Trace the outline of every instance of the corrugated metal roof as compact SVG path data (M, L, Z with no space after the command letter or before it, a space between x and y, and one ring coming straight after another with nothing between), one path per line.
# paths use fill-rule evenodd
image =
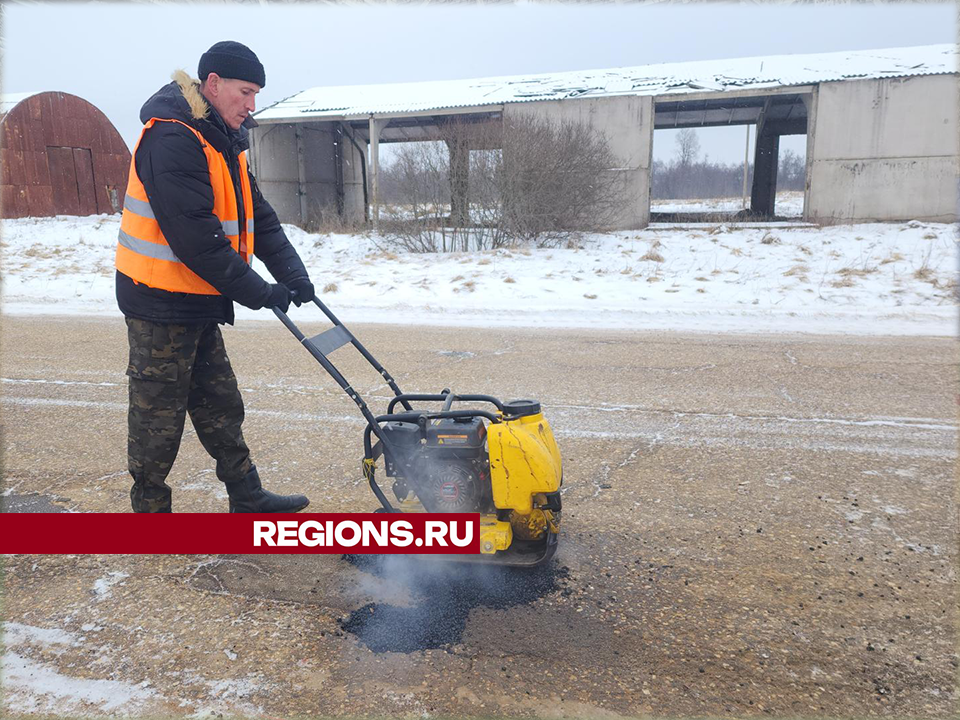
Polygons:
M321 87L306 90L265 108L254 115L258 121L317 119L424 111L519 102L619 95L670 95L706 91L722 91L804 85L837 80L956 73L958 51L954 44L798 55L788 55L660 64L613 69L461 80L373 85Z

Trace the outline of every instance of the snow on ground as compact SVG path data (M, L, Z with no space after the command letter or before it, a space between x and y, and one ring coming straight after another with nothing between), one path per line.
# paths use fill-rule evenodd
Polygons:
M587 236L578 246L553 249L510 249L427 255L385 250L383 239L373 235L309 234L294 226L285 226L288 235L302 255L323 301L344 321L479 326L587 327L694 331L785 332L868 334L953 335L956 331L956 238L954 225L916 222L837 226L751 227L717 224L683 228L658 226L644 230ZM20 314L82 314L119 316L114 297L114 252L120 216L4 219L1 246L4 270L3 311ZM294 320L321 319L318 307L291 309ZM273 320L271 313L238 308L238 318ZM258 260L255 269L267 274Z
M651 199L651 212L658 213L735 213L743 210L745 206L742 198L720 198L716 199L696 199L674 200ZM777 193L775 205L775 214L780 217L793 218L802 217L804 193L800 191L786 191ZM746 206L749 206L749 199Z
M45 652L55 656L70 647L79 647L84 637L62 630L35 627L6 621L3 625L5 650L0 660L0 667L4 680L4 695L3 706L8 712L32 714L87 714L93 709L102 713L109 713L123 708L128 715L131 709L138 709L155 694L146 681L136 684L121 681L93 679L69 676L61 673L50 663L35 659L28 655Z
M0 713L39 714L67 717L114 716L118 715L155 717L164 698L148 678L139 682L82 677L83 672L71 669L77 667L76 655L92 666L130 666L123 649L100 641L99 633L105 628L95 623L84 624L79 633L57 628L44 628L13 622L5 622L1 625L4 648L0 660L0 674L3 678L3 697L0 703ZM251 701L252 696L271 687L258 675L226 679L208 679L196 671L187 669L168 671L168 675L177 677L185 690L178 704L194 717L208 717L228 715L261 716L263 711ZM93 589L96 593L98 580Z

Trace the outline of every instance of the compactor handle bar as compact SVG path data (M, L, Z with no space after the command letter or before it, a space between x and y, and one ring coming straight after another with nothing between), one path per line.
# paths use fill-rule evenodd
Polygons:
M333 364L327 356L347 343L351 343L358 351L384 379L396 396L403 396L402 392L391 375L387 371L328 308L317 297L312 300L333 324L333 327L311 338L307 338L293 322L285 312L276 307L271 308L279 319L360 408L368 422L374 420L362 399ZM402 403L406 411L412 411L410 404L403 398Z
M472 394L464 395L457 395L448 390L444 390L442 394L401 394L391 399L387 410L388 414L392 414L397 404L403 402L406 406L406 401L429 401L444 402L443 411L450 410L454 401L486 402L495 405L502 415L507 413L501 401L493 396Z
M454 419L481 416L493 422L500 422L500 416L480 410L450 410L454 400L472 400L493 403L502 414L505 408L497 399L488 396L476 395L457 396L447 389L440 395L428 395L404 394L387 371L323 303L316 296L313 300L334 326L311 338L307 338L280 307L272 308L277 317L357 405L368 424L364 434L365 457L363 464L363 473L386 512L396 512L377 484L375 477L375 460L381 454L386 454L389 461L397 464L394 448L381 427L381 423L395 420L418 423L422 429L428 420L446 418ZM352 344L384 379L395 394L389 405L388 414L375 417L371 412L362 398L351 386L327 356L348 343ZM444 400L443 411L430 413L415 412L410 404L409 400ZM402 404L407 413L392 414L397 403ZM379 441L375 447L372 443L370 435L375 435Z

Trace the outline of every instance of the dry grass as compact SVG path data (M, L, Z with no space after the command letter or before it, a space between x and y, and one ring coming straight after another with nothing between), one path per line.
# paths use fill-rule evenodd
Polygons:
M936 289L945 290L952 298L955 302L960 301L960 282L956 277L952 277L945 282L941 282L935 279L931 283Z
M338 283L329 283L325 285L322 292L325 294L330 293L336 293L338 290Z
M930 267L924 265L918 269L913 273L913 277L918 280L930 282L934 275L934 274Z
M308 221L301 226L305 231L321 235L356 233L366 229L366 224L362 222L348 222L341 217L334 206L326 206L321 209L319 213L315 213Z
M584 294L583 297L592 300L597 299L598 296L595 294Z
M381 259L389 261L396 261L399 256L392 252L384 250L379 251L368 254L367 258L371 260L379 260Z
M476 288L476 283L473 281L467 281L460 287L469 292L474 292Z
M450 280L451 284L452 283L461 281L465 279L464 275L459 275Z
M505 283L509 283L511 284L516 283L515 279L510 276L508 276L504 278L503 282Z
M641 261L650 261L658 263L663 263L665 259L661 254L652 249L651 249L640 258Z
M53 274L54 277L58 277L64 275L70 275L81 274L86 270L77 263L73 263L68 266L61 266L56 269Z
M852 277L847 276L842 278L841 280L837 280L830 283L830 286L834 288L845 288L854 287L856 284Z
M745 253L739 248L732 248L730 251L733 256L738 257L742 257Z
M26 257L37 258L48 258L61 255L63 251L62 248L48 248L41 244L34 244L23 252Z
M695 278L696 281L701 282L709 282L709 278L703 276L699 276Z
M477 262L477 265L487 265L491 264L491 260L487 258L483 258Z
M884 265L905 260L904 256L898 252L893 252L886 258L879 262L880 265Z
M838 274L844 277L865 277L878 272L878 268L865 266L858 268L849 266L839 270L837 274Z
M796 277L801 281L808 281L807 274L809 272L809 268L804 264L797 264L792 267L783 273L783 277Z
M761 239L761 244L768 245L776 245L783 244L779 237L767 232Z

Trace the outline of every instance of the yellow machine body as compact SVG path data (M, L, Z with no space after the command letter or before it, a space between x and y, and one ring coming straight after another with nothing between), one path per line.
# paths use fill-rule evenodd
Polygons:
M551 428L541 412L488 426L487 433L493 501L497 509L510 509L522 515L530 515L534 508L535 495L545 493L552 493L559 490L562 477L562 462Z
M558 511L544 508L547 503L546 494L559 492L562 481L562 462L551 428L541 412L489 425L487 438L493 503L498 510L509 510L508 519L512 537L525 541L538 541L550 534L559 535L560 515Z

